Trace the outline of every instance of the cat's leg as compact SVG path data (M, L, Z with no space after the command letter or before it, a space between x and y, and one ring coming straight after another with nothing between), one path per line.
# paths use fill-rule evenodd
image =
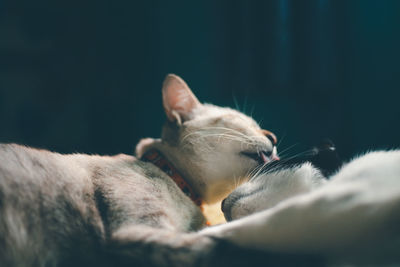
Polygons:
M383 202L379 205L375 204L371 205L350 192L343 192L343 194L334 196L335 200L331 199L332 195L326 196L319 195L312 199L301 197L296 198L274 209L262 212L222 225L203 230L200 234L221 238L242 247L271 251L290 253L318 254L331 258L338 256L345 258L352 257L357 258L361 255L372 251L374 256L379 257L386 253L396 257L400 241L400 233L398 227L400 220L400 199L396 199L395 203L387 203Z
M243 248L225 240L195 233L184 233L155 228L139 225L135 225L121 228L113 234L107 247L108 261L119 266L203 266L211 267L254 266L321 266L319 259L313 258L303 255L294 255L286 253L273 253L269 252Z
M213 227L203 230L201 234L223 238L243 247L285 252L293 252L318 253L328 255L343 255L350 254L355 255L359 253L377 256L383 253L393 256L400 255L396 251L400 241L400 231L397 226L400 221L400 169L399 165L400 153L386 153L369 155L353 162L344 168L334 177L333 181L310 193L289 199L268 210L260 212L227 224Z

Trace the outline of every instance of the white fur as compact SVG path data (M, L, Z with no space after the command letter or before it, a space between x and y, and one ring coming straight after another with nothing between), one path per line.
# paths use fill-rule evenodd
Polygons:
M309 192L326 182L318 170L315 169L309 162L301 166L280 171L257 176L235 190L225 201L226 202L233 201L230 213L232 219L237 219L272 207L286 199ZM236 196L241 198L237 200Z
M307 175L314 172L317 179L319 174L310 169L308 165L293 169L292 178L299 181L293 183L303 186L309 181L311 192L302 194L292 197L283 197L283 201L272 207L268 204L255 199L243 198L244 203L235 208L242 209L242 213L246 213L245 206L251 210L259 210L263 204L265 210L229 223L204 230L201 234L223 237L241 246L284 252L319 253L336 262L373 262L381 264L400 263L400 151L381 152L370 153L354 160L344 166L329 182L323 183L319 188L312 190L315 177ZM293 191L295 195L300 191L308 191L292 189L292 183L288 183L288 188L282 187L283 183L274 183L279 191L287 193ZM265 195L271 194L277 198L271 202L279 202L282 198L270 187L265 187ZM283 179L288 180L290 175L286 171L277 174L283 174ZM267 175L270 177L258 177L257 181L265 178L278 178ZM258 198L271 198L257 193ZM306 173L304 177L298 176L302 170ZM258 181L252 186L262 186ZM251 186L243 184L243 188ZM238 210L234 214L241 214Z

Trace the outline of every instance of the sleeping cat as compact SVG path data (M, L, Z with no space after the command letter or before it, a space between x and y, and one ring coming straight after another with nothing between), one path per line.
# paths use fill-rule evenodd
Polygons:
M230 223L204 230L202 234L222 237L240 246L285 253L295 252L307 255L318 255L323 258L325 263L342 264L372 264L398 266L400 261L400 150L372 152L357 158L341 167L334 146L327 143L311 151L307 157L284 159L268 164L265 173L254 177L234 190L223 202L222 207L227 220L235 220Z
M200 207L202 203L211 203L221 200L257 166L277 159L275 144L277 139L271 132L261 129L254 120L235 110L200 103L184 81L175 75L167 75L162 88L163 105L168 119L162 131L162 139L144 139L137 145L136 152L139 159L128 155L104 156L77 154L65 155L13 144L0 144L0 266L113 266L126 264L132 266L188 266L194 264L212 266L214 261L227 266L233 262L231 254L224 254L216 251L224 242L206 235L191 233L204 227L205 221Z

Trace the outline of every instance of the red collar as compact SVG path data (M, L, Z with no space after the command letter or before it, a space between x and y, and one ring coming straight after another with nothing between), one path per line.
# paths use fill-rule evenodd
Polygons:
M162 153L155 149L151 149L144 153L140 160L147 162L151 162L171 177L172 179L185 194L197 205L201 207L203 201L199 195L195 193L191 186L187 183L183 177L178 171L166 158Z

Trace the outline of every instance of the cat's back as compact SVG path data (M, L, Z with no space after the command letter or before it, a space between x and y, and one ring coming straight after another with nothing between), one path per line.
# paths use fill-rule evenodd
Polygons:
M73 250L87 249L78 246L74 248L69 240L81 240L77 244L84 246L100 242L103 234L102 223L93 198L93 185L90 179L90 174L84 165L91 160L91 156L79 155L63 155L43 150L35 149L13 144L0 144L0 266L24 266L31 265L33 261L37 266L56 264L56 259L64 258L60 251L69 253ZM79 161L74 159L80 157Z
M5 190L20 189L18 186L28 186L32 190L38 189L43 193L51 194L56 193L49 188L59 187L63 187L79 188L86 183L90 184L90 174L86 165L93 161L92 156L79 154L73 155L64 155L57 153L51 152L47 150L37 149L15 144L0 144L0 185L4 194L8 192ZM28 191L26 196L29 197ZM75 159L79 157L79 161Z

